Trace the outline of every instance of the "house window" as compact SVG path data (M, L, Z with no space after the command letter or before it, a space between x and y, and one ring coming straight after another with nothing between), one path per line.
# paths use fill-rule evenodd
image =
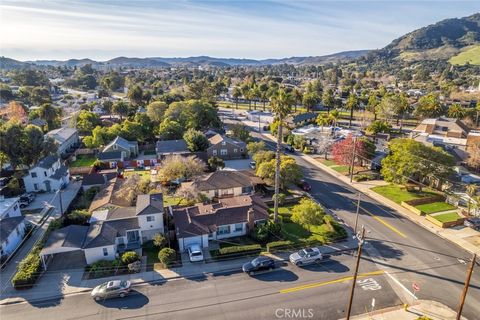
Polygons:
M37 190L38 190L38 184L36 183L34 183L34 189Z
M215 157L217 155L217 151L215 148L212 152L212 153Z
M108 249L107 248L103 248L103 254L104 256L108 256Z
M47 171L44 171L44 176L47 177Z
M243 231L243 224L241 223L237 223L239 224L235 224L235 232L239 232Z
M233 151L235 152L233 153L237 153L238 151L238 149L236 147Z
M226 143L227 142L223 141L222 140L221 145L226 145Z
M225 225L227 226L219 226L217 230L217 234L219 235L228 234L230 233L230 225Z
M31 176L32 178L36 178L37 177L37 173L35 172L31 172Z
M155 221L155 216L147 216L146 218L148 223L149 222Z
M221 149L220 152L221 155L227 155L227 149Z

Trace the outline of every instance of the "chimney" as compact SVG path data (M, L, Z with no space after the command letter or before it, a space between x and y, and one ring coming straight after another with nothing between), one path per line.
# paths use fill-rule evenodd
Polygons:
M254 229L254 211L253 207L250 207L247 212L247 227L249 231L253 231Z

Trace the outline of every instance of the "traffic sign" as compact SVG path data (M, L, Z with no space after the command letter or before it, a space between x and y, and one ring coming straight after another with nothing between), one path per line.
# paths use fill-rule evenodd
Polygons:
M412 286L413 291L417 292L420 291L420 287L417 283L413 283Z

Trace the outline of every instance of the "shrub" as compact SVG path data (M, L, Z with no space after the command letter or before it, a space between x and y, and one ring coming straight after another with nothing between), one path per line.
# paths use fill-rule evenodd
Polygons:
M359 175L355 175L353 178L354 181L357 182L365 181L374 180L376 179L376 175L372 174L357 174Z
M82 225L87 223L91 216L91 212L90 214L87 210L75 210L70 213L66 215L65 225L75 224L78 225Z
M167 267L171 265L176 259L176 252L174 249L168 248L165 248L161 249L158 255L158 257L160 261L163 265Z
M91 187L93 188L89 188L85 193L85 197L88 201L92 201L95 196L99 191L99 188L97 187Z
M267 246L267 251L270 252L274 250L272 249L283 249L289 247L293 245L293 242L288 240L284 240L286 241L276 241L268 243L267 242L266 248Z
M279 236L281 232L281 224L268 221L267 223L259 225L256 226L252 236L254 239L262 243L267 242L270 237L273 236ZM281 219L281 216L278 217Z
M155 233L153 237L153 245L156 247L160 248L160 249L164 247L166 242L166 237L159 233Z
M260 244L252 244L254 245L234 246L219 249L219 255L238 254L258 253L262 250Z
M112 274L112 271L121 266L122 266L122 261L118 260L120 259L116 259L114 260L100 260L91 264L89 270L91 275L92 273L95 278L96 278L104 276L108 276Z
M41 246L35 246L32 250L19 264L17 273L14 276L11 281L12 284L15 289L22 289L31 288L38 278L40 274L42 268L41 261L39 254L41 250Z
M121 260L124 265L126 265L130 263L134 262L140 259L139 255L134 251L127 251L122 255Z

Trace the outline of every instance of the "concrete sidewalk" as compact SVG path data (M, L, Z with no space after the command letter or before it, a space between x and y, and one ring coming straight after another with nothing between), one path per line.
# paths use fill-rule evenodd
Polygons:
M433 320L456 320L456 312L443 304L434 301L426 300L420 300L415 305L409 306L406 308L402 307L389 308L382 310L378 310L360 315L351 317L351 319L358 320L417 320L420 316L425 316ZM464 316L462 319L466 319Z
M130 274L96 279L82 280L83 270L67 270L51 275L47 274L42 276L34 287L30 289L18 291L14 289L4 293L0 301L0 305L18 303L26 301L30 303L55 299L61 299L66 296L90 291L94 287L102 283L112 280L129 280L134 285L138 285L146 283L150 283L170 281L181 279L200 279L223 274L241 272L241 268L244 263L251 261L252 257L245 257L235 259L205 263L188 263L181 267L176 268L156 270L148 272ZM349 229L349 237L344 241L335 243L319 247L322 253L334 255L357 248L357 240L351 237L351 232ZM293 252L289 251L287 252L279 252L271 254L266 254L279 261L281 267L281 262L288 261L288 257Z

